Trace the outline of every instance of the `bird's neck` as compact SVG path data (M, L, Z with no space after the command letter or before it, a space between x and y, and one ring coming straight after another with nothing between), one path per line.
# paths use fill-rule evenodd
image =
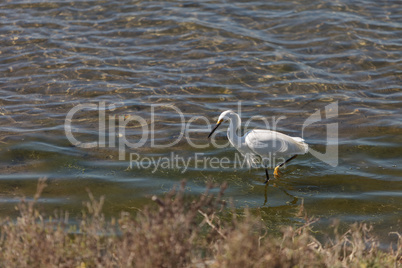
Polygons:
M233 114L230 119L230 125L228 129L227 134L229 140L232 145L237 148L240 148L242 143L242 137L238 135L239 130L240 132L241 120L238 114Z

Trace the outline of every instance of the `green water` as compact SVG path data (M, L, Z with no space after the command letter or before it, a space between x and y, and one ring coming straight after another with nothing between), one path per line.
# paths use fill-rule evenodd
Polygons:
M402 6L399 1L278 1L274 2L174 1L95 1L4 1L0 3L0 205L0 217L18 215L14 208L20 196L33 196L38 178L48 177L48 185L39 203L42 210L49 214L56 210L68 210L74 218L82 211L82 202L87 200L87 187L97 196L106 195L105 214L115 217L121 210L135 212L151 202L149 196L165 193L185 178L189 194L198 195L204 191L206 181L229 182L225 198L233 200L237 208L249 207L271 224L293 223L295 210L303 202L309 215L322 218L315 228L324 229L336 217L344 224L363 221L373 224L376 232L386 246L395 239L387 233L402 230L402 142L402 94L401 90L402 72ZM264 170L236 166L236 150L228 145L223 126L215 138L217 146L207 139L208 132L221 112L228 109L240 110L243 123L255 116L246 129L273 127L272 120L277 120L276 130L292 136L303 137L313 150L323 153L327 150L327 124L338 124L337 139L332 145L338 148L337 165L331 166L310 153L297 158L286 167L281 178L272 180L266 189ZM84 148L74 145L66 138L65 124L68 113L79 104L91 104L96 108L77 111L71 121L73 136L81 142L100 142L95 148ZM146 141L138 148L120 147L119 118L143 118L142 124L132 119L125 128L125 136L130 143L137 143L144 134ZM215 167L195 160L196 155L229 159L227 168ZM148 161L173 158L189 161L187 166L174 165L156 168ZM336 103L338 110L336 116L326 119L325 106ZM322 119L302 129L306 119L318 111ZM141 163L130 168L130 153ZM182 127L187 125L199 130L188 132ZM99 128L100 117L104 112L105 124ZM165 148L154 147L170 143L176 143Z

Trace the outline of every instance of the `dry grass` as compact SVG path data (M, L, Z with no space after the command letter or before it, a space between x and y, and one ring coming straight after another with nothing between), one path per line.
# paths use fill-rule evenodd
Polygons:
M86 204L87 210L78 226L70 225L67 216L45 219L35 208L35 203L45 186L45 180L40 180L34 202L21 202L18 207L20 215L16 220L4 219L0 231L0 267L7 267L399 267L402 263L402 237L398 233L398 246L386 252L379 250L377 241L370 235L371 230L364 224L355 224L345 233L339 234L335 226L333 239L324 245L317 240L309 229L315 220L307 218L301 205L300 217L304 218L304 226L297 229L290 227L283 228L282 237L272 236L259 219L245 211L246 217L239 219L233 216L232 220L221 220L221 215L229 212L221 198L225 187L221 187L220 193L214 196L207 192L194 201L185 196L183 183L180 189L172 192L161 199L153 197L157 206L146 208L135 217L123 212L118 220L106 221L102 213L103 198L97 200L89 193L90 201Z

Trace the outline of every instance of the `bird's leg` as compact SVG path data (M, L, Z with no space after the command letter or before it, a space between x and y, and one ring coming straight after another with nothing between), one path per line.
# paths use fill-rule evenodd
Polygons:
M269 180L269 178L268 169L265 169L266 177L266 181L263 183L267 184Z
M275 177L279 177L280 173L279 168L281 167L285 164L297 157L297 155L296 155L292 156L292 157L288 159L284 162L275 167L274 171L274 175Z

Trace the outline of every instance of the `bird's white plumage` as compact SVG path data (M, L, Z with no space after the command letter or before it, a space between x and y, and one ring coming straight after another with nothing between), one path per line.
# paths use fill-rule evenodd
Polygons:
M244 136L240 136L237 134L241 124L241 119L238 114L230 110L222 112L215 127L208 136L209 139L224 120L229 120L230 124L228 128L227 135L228 139L233 147L234 146L245 158L246 162L250 167L259 157L261 165L265 167L266 179L265 183L269 182L268 165L272 164L272 159L280 157L291 156L275 167L274 171L274 175L276 178L280 176L279 168L286 164L300 154L305 154L308 150L308 146L301 137L292 137L275 131L258 129L247 132Z
M292 137L275 131L256 129L249 132L245 134L245 142L249 149L254 153L260 156L267 156L270 154L275 154L275 156L280 157L299 154L305 154L308 150L308 146L302 138L296 137Z
M227 133L228 138L231 144L240 152L244 155L257 155L261 157L282 157L303 154L307 153L308 149L308 146L301 137L292 137L275 131L259 129L252 130L248 132L243 136L238 136L237 133L241 125L241 120L238 114L230 110L221 113L218 120L218 125L211 133L212 134L215 130L225 119L230 121L230 124Z

